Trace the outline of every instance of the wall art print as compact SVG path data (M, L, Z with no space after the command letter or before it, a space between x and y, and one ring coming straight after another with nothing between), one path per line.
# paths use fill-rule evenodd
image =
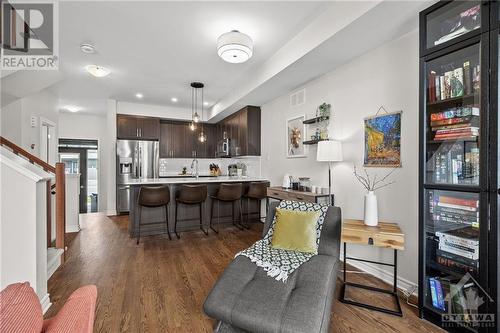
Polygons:
M368 167L401 167L401 121L402 111L382 114L369 117L364 119L365 144L364 161L364 165Z

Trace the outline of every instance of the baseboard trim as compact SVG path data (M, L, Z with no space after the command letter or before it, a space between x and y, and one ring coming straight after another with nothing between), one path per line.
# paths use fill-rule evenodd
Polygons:
M47 262L47 279L49 279L59 267L62 263L62 262L61 258L64 253L65 252L61 249L48 248L49 254Z
M66 226L66 233L72 233L79 232L81 229L79 225L72 225L70 226Z
M393 284L394 278L393 279L394 274L381 268L374 264L356 261L348 261L348 265L352 266L377 278L391 285ZM398 275L397 277L398 289L408 292L414 291L413 292L412 296L418 297L418 284L404 278ZM343 259L343 251L341 251L340 258ZM417 288L414 290L415 286Z
M52 304L50 300L50 297L48 293L47 292L40 300L41 306L43 314L45 314Z
M115 210L107 210L106 213L107 216L115 216L117 215L117 211Z

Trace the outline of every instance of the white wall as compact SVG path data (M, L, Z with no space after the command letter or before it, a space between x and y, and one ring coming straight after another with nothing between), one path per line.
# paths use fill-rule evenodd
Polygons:
M22 111L22 104L21 99L1 108L1 136L2 136L15 143L22 144L22 131L21 127Z
M34 155L40 157L40 129L41 124L40 119L41 117L55 124L56 130L51 151L56 153L58 137L57 128L59 114L58 109L58 98L46 91L42 91L33 95L20 99L6 106L2 107L1 114L1 122L2 136L4 136ZM36 116L37 122L35 127L31 127L31 117ZM32 149L32 143L34 146Z
M116 108L117 108L116 113L121 114L135 115L146 116L162 118L180 120L191 120L191 110L189 109L172 106L164 106L148 104L124 102L118 101ZM208 113L207 111L204 118L206 118Z
M61 112L59 118L59 138L80 139L90 139L98 141L98 185L99 199L98 201L99 211L106 212L107 210L107 179L106 181L107 171L106 166L110 163L110 159L114 162L114 155L110 156L106 151L107 146L106 137L107 128L106 127L106 118L103 116L83 114Z
M417 283L418 265L418 210L418 166L418 32L414 31L396 40L369 52L345 65L305 85L306 91L306 104L295 108L290 107L288 94L262 106L262 176L270 178L272 185L280 185L284 173L290 173L295 176L310 176L313 185L328 186L327 164L315 162L316 146L310 147L307 158L286 159L285 122L287 118L305 114L307 118L313 118L317 106L324 102L331 103L333 118L330 124L330 137L343 141L344 161L336 165L333 171L333 191L335 195L336 205L341 207L343 218L351 218L362 219L364 189L353 176L353 162L359 167L363 164L364 143L363 118L374 115L382 104L389 111L403 110L402 123L402 167L395 172L394 179L397 183L377 192L380 220L399 223L406 236L406 250L400 252L399 267L399 275L403 284ZM349 255L380 261L392 261L392 251L363 246L348 246ZM368 171L382 175L390 170L373 168Z

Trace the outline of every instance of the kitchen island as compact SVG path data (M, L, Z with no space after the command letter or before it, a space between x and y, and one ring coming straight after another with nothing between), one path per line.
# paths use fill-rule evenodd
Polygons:
M168 185L170 189L170 194L171 200L168 209L169 227L171 235L174 229L175 213L175 197L180 188L184 184L207 184L208 193L207 198L202 208L204 229L208 229L210 218L211 200L210 196L216 194L220 183L243 183L243 193L245 193L250 182L268 182L267 179L259 177L239 177L219 176L217 177L181 177L146 179L135 179L127 181L124 185L131 186L130 200L129 225L129 235L136 238L139 224L138 207L137 203L139 190L141 186L155 186ZM158 208L148 208L142 209L141 236L161 234L164 233L165 225L157 223L165 220L165 210L162 206ZM196 206L179 205L177 231L194 230L199 230L199 211ZM225 204L220 204L220 223L231 223L231 212L232 210L230 202ZM242 200L243 210L243 214L249 211L254 219L261 207L255 200L251 201L249 206L246 200ZM217 206L214 206L214 214L213 223L217 222ZM235 219L239 218L239 206L235 210Z

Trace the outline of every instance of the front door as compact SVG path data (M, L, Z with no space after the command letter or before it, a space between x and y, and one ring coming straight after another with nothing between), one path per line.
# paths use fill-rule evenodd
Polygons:
M65 163L66 174L80 174L79 212L83 213L98 212L98 159L97 140L91 140L65 139L59 139L59 161Z

